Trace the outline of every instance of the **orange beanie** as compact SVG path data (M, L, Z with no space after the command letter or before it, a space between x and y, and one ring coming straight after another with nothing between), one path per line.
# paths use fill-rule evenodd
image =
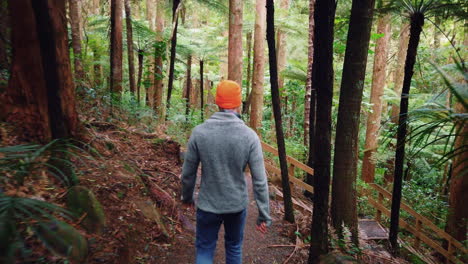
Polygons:
M220 108L227 109L232 109L237 107L241 105L242 101L241 89L240 87L236 82L228 80L223 80L218 84L216 92L216 103Z

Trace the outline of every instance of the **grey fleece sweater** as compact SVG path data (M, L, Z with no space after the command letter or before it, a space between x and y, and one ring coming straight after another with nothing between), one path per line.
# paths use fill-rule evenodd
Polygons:
M269 197L262 150L259 138L254 131L247 126L235 114L226 112L217 112L202 124L194 128L188 143L182 171L182 200L187 203L192 202L198 167L201 161L202 168L201 182L197 205L201 210L219 214L240 212L248 206L248 192L244 172L247 165L249 165L252 177L254 195L259 211L258 223L265 222L270 226L271 222L269 210Z

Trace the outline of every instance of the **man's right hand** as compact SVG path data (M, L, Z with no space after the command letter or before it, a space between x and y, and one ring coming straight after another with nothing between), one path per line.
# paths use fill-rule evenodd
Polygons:
M266 234L267 233L267 229L266 222L261 222L260 224L256 226L256 229L262 233L262 234Z
M186 203L182 202L182 209L187 210L193 211L194 209L194 204L193 202L189 203Z

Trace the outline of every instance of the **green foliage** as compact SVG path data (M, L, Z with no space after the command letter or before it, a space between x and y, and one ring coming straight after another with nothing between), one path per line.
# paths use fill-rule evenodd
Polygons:
M78 180L72 171L65 172L58 164L62 164L69 167L73 167L72 163L63 157L67 155L78 157L78 155L68 150L69 148L78 149L68 141L64 140L54 140L45 145L19 145L0 147L0 181L6 183L10 183L12 178L15 182L13 183L18 186L22 186L27 177L34 177L38 171L45 168L59 181L66 186L72 186L77 184Z
M2 252L4 252L0 258L5 263L14 263L19 249L21 257L28 257L28 252L25 245L25 239L30 236L31 231L35 234L38 239L45 243L38 231L39 227L43 229L45 233L52 232L50 227L43 223L50 222L60 222L56 216L59 215L63 218L71 219L71 214L66 210L53 204L39 200L19 197L10 197L0 192L0 247ZM64 244L61 246L70 248L70 245Z

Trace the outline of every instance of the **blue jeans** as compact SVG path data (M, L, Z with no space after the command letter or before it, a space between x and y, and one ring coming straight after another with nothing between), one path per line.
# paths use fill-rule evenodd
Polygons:
M246 217L246 209L238 213L218 214L207 212L197 209L196 238L196 264L212 264L220 227L222 223L224 223L225 237L226 264L242 264L242 246L244 229Z

